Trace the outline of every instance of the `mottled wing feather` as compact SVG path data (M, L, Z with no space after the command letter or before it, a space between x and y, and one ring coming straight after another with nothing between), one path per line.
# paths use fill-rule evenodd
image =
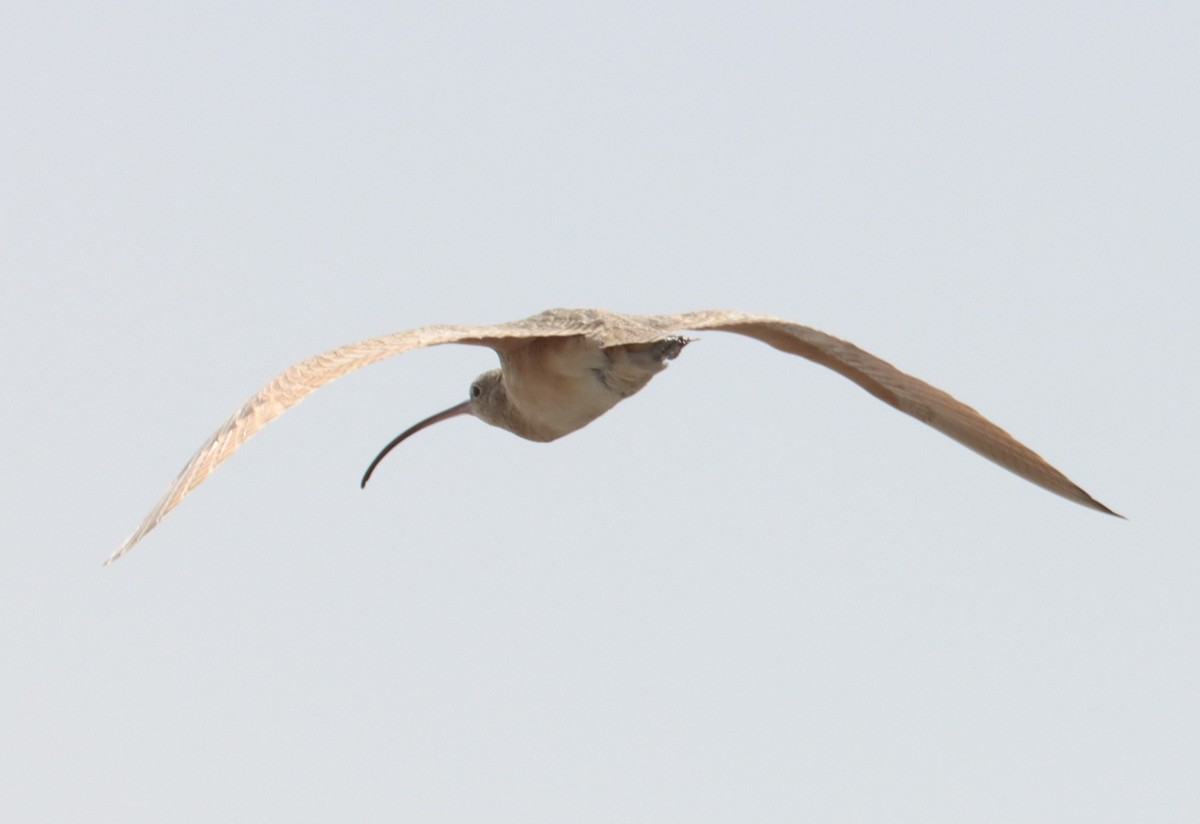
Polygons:
M583 335L602 347L608 347L657 341L672 330L661 323L659 316L643 316L627 315L596 309L551 309L512 324L524 330L531 337L541 337Z
M1118 514L1093 498L1037 454L973 409L944 392L900 370L852 344L806 326L768 317L721 311L708 311L674 315L640 318L641 323L665 330L712 330L732 332L760 340L782 351L801 356L827 367L850 379L881 400L930 426L1017 475L1069 500L1112 515Z
M598 335L604 324L594 311L551 310L521 321L491 326L433 326L391 334L334 349L296 364L278 376L241 406L194 454L161 499L130 537L105 562L110 564L127 552L160 523L164 517L251 437L311 393L341 376L392 356L417 349L451 343L485 345L502 352L535 337L569 336L577 334Z

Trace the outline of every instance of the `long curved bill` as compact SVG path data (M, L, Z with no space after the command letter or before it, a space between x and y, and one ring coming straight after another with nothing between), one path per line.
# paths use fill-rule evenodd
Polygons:
M469 400L431 416L414 425L403 432L386 445L370 464L366 470L360 482L360 488L364 488L376 467L390 452L394 448L410 436L434 424L453 417L464 414L471 414L471 404Z

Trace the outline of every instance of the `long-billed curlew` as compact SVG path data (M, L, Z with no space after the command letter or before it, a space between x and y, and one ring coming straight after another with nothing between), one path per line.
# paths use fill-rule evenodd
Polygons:
M765 316L726 311L708 311L656 316L623 315L594 309L553 309L520 321L490 326L431 326L392 334L341 347L303 361L283 372L236 411L198 450L142 524L105 563L111 563L127 552L252 435L317 389L343 375L386 358L415 349L451 343L488 346L498 354L501 368L481 374L471 385L468 400L416 424L392 441L372 462L361 480L364 486L381 459L400 441L426 426L456 415L469 414L532 441L552 441L583 427L646 385L689 341L675 332L717 329L754 338L782 351L804 357L840 373L883 401L929 425L1012 472L1060 496L1105 513L1117 515L999 427L956 399L849 343L809 327Z

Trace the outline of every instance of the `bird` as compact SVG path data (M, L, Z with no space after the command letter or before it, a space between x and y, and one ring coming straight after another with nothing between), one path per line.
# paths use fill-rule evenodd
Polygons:
M969 406L846 341L810 327L766 315L717 310L658 315L621 314L597 309L550 309L522 320L492 325L434 325L403 331L336 348L292 365L244 403L204 442L139 526L104 563L109 565L131 550L242 444L317 389L344 375L384 359L413 350L453 343L489 347L499 356L500 368L481 373L470 385L467 399L410 427L385 446L368 467L359 484L364 487L378 465L395 446L422 429L457 415L469 415L531 441L550 442L580 429L644 387L692 342L680 332L719 331L742 335L826 367L853 381L876 398L928 425L1011 472L1066 499L1100 512L1124 518L1091 496L1029 448Z

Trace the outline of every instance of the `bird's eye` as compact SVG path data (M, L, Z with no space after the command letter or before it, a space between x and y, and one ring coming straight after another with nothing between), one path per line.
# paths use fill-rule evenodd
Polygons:
M482 394L482 389L480 385L476 384L472 384L470 388L470 396L473 400L479 398Z

